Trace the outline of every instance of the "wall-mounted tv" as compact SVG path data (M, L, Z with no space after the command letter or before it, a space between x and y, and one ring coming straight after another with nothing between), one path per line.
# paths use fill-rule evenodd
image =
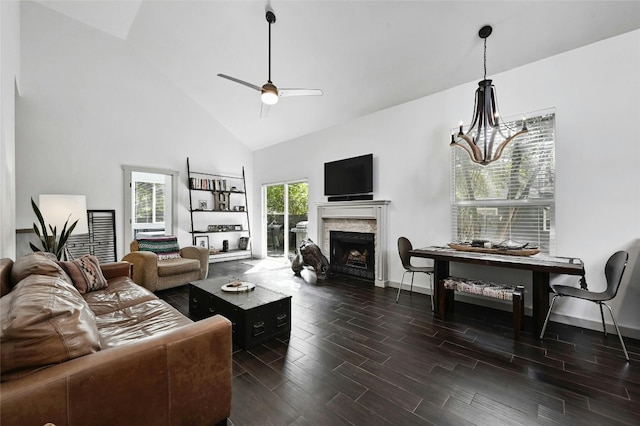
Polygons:
M368 194L373 193L373 155L369 154L360 156L324 163L325 195L329 196L329 201L356 199L373 199ZM364 195L366 197L356 197Z

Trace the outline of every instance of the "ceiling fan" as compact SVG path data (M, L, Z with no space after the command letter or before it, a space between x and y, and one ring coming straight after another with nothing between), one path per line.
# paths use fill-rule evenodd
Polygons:
M266 19L269 25L268 76L268 82L261 86L261 87L245 81L223 74L217 74L218 76L243 85L258 91L261 92L261 99L263 104L270 105L276 104L279 97L298 96L319 96L323 95L322 90L318 89L288 88L278 88L271 82L271 26L276 20L275 14L270 10L266 12Z

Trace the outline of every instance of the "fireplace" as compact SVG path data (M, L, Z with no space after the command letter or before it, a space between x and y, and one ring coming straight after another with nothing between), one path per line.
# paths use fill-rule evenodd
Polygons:
M330 231L330 271L335 274L348 275L373 281L375 277L375 234L364 232L354 232Z
M374 237L371 260L367 262L367 268L373 268L373 281L375 286L386 287L388 283L387 272L387 207L390 201L386 200L368 200L364 201L332 202L318 204L317 215L317 242L327 257L331 258L330 233L334 231L361 233L371 233ZM372 279L369 271L366 279Z

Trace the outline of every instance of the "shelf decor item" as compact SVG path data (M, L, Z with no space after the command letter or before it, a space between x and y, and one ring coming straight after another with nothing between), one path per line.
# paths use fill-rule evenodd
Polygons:
M249 238L247 237L241 237L239 240L239 249L242 250L247 250L249 242Z
M206 236L196 236L195 239L195 245L200 247L209 248L209 237L205 235Z

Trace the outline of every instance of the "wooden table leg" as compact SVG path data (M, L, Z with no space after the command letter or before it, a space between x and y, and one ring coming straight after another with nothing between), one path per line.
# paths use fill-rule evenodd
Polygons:
M445 313L441 307L439 301L442 295L440 295L440 290L441 286L439 284L441 281L449 276L449 262L440 260L434 260L434 287L434 303L435 301L434 313L439 319L444 319Z
M513 327L514 339L517 340L520 338L521 332L523 328L524 322L524 286L517 286L516 290L513 293L512 305L513 315Z
M533 278L532 276L533 286L532 304L533 312L533 332L534 336L539 336L543 326L549 307L549 294L550 290L549 283L549 272L543 272L533 271Z

